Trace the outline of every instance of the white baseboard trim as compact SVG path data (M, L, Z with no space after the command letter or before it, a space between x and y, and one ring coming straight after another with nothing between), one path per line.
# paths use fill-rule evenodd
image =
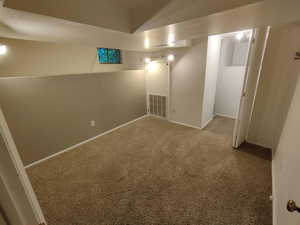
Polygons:
M203 129L215 118L215 115L213 115L209 120L205 122L203 126L200 128Z
M264 144L262 144L258 142L246 140L247 143L259 146L273 150L271 149L273 148Z
M271 224L276 225L277 225L277 215L276 206L277 200L276 196L275 183L275 173L274 158L273 149L272 151L272 155L271 168L272 184L272 217L273 217L272 219L273 223Z
M178 122L173 120L169 120L169 122L180 125L192 128L202 130L202 128L197 126L190 125L185 123Z
M216 116L224 117L226 118L235 119L233 120L238 119L234 117L229 115L219 113L215 113Z
M168 120L167 121L169 120L165 117L157 116L159 115L148 114L148 116L160 119L164 120Z
M65 149L53 154L42 159L34 162L26 166L25 165L25 169L29 168L36 165L46 161L59 155L74 149L82 145L100 137L110 133L116 130L126 126L137 121L145 118L149 116L148 114L145 115L140 117L125 123L109 130L102 133L98 135L81 142L77 144L71 146Z

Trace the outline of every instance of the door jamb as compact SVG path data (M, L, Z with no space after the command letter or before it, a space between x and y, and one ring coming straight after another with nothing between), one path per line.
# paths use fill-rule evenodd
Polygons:
M170 121L171 119L171 93L172 95L171 90L171 81L172 83L171 76L171 62L167 62L168 68L168 93L167 104L168 102L167 107L167 120Z
M13 163L17 173L20 181L22 185L26 196L28 201L30 204L34 215L36 219L39 224L47 224L39 203L36 196L29 179L23 163L20 156L12 136L1 108L0 106L0 124L3 138L5 142L11 159Z
M253 50L253 46L256 39L257 30L253 28L252 33L250 47L247 58L247 63L244 82L243 86L242 95L241 95L239 108L238 117L235 122L234 129L232 145L232 147L236 149L239 147L237 141L240 134L240 132L241 112L243 112L243 108L244 106L243 101L247 93L246 87L248 78L250 58L251 54ZM268 41L269 38L270 26L268 26L267 29L263 47L262 52L262 56L260 60L258 75L254 92L254 97L252 103L249 121L251 121L253 112L254 105L256 97L258 86L260 79L264 57L265 54ZM250 123L248 123L247 132L248 135Z
M253 52L253 47L255 39L256 34L256 30L254 29L252 29L251 36L249 40L250 43L249 44L247 57L247 61L245 70L244 77L242 92L240 98L239 105L239 109L237 118L235 119L234 128L232 139L232 146L233 148L237 148L237 139L239 134L238 133L240 129L241 113L243 110L243 105L244 107L243 100L246 94L246 84L247 84L249 68L250 60L251 53Z

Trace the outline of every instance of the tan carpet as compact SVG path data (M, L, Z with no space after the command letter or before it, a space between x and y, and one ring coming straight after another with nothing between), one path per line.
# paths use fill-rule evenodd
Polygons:
M29 175L49 225L120 225L124 224L137 225L149 224L166 225L170 224L177 225L189 224L210 225L270 225L272 218L271 203L269 199L271 192L271 166L269 150L245 144L240 151L232 150L231 145L231 134L233 126L233 120L218 117L203 131L174 124L154 118L149 117L104 136L64 154L28 169Z

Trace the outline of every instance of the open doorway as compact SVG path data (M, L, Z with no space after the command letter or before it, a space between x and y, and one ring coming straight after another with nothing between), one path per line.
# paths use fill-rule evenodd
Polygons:
M240 107L241 99L243 95L243 91L245 84L247 67L252 37L252 30L245 30L245 31L209 36L208 41L206 74L205 78L202 115L202 128L217 132L232 137L234 132L234 128L238 119ZM233 147L235 142L234 140L233 140Z

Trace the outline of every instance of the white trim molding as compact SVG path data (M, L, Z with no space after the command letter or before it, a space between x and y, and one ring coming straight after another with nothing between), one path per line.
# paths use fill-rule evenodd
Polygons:
M211 118L202 125L201 129L204 129L206 126L207 128L207 126L215 117L215 116L214 114Z
M150 116L147 114L143 116L142 116L130 121L116 127L106 131L98 135L81 142L71 146L58 152L44 158L34 162L24 167L26 168L26 169L41 163L46 161L57 156L74 149L80 146L98 138L105 135L110 133L116 130L126 126L137 121L145 118Z
M185 123L178 122L173 120L169 120L169 122L180 125L192 128L200 130L202 130L202 128L197 126L190 125Z
M275 174L274 155L274 151L272 148L272 155L271 168L272 184L272 211L273 219L272 217L273 225L277 225L277 208L276 210L277 200L276 192L275 181L275 176L276 178Z
M260 142L251 141L246 139L246 142L250 144L256 145L264 148L271 149L272 151L272 147L268 146L264 144L258 143Z
M218 116L227 118L236 120L237 118L234 117L230 115L220 113L216 113L215 116Z
M18 175L21 184L27 199L31 207L31 209L34 215L37 222L41 224L47 224L39 203L32 187L29 179L18 151L12 136L1 108L0 109L0 127L2 128L0 131L2 131L2 135L12 162Z

